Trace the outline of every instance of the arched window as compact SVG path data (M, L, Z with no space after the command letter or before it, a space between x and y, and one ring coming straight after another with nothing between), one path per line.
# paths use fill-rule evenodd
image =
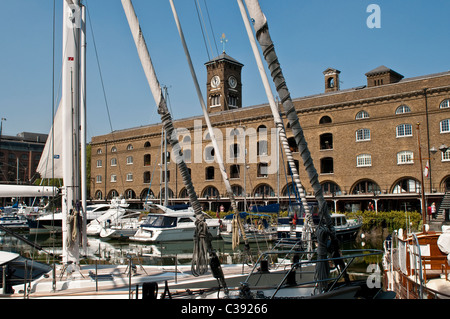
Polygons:
M128 151L133 150L133 145L131 144L130 143L127 147L127 149Z
M245 196L244 189L239 185L232 185L232 191L235 196Z
M95 192L95 199L99 200L103 199L103 196L102 191L98 190Z
M204 156L205 160L206 161L210 163L210 162L214 161L214 153L215 151L213 146L209 146L205 148L205 152Z
M356 184L352 191L352 194L369 194L380 193L380 188L376 183L371 180L363 180Z
M260 125L259 127L258 125L257 132L258 134L267 132L267 127L264 125Z
M135 190L129 189L125 191L125 198L128 199L135 199L136 197L136 193L133 191Z
M444 100L440 103L440 107L441 109L446 108L450 108L450 99L446 99Z
M203 190L202 195L202 197L207 197L205 196L212 197L217 197L219 195L219 191L213 186L208 186Z
M117 152L117 147L115 146L114 145L111 149L111 151L112 153Z
M151 143L148 141L146 141L144 145L144 148L148 148L151 147Z
M410 178L404 178L400 180L394 185L393 192L394 194L405 193L420 193L420 184L417 180Z
M395 114L399 114L410 113L411 111L410 107L406 105L401 105L396 109Z
M188 189L184 188L180 191L179 196L179 198L187 198L189 197L188 194L187 190Z
M108 198L109 200L119 196L119 192L118 194L117 190L114 189L110 191L107 196L107 200Z
M102 154L102 149L100 148L98 149L97 150L97 154Z
M341 193L342 193L340 188L336 183L332 182L325 182L321 184L324 194L325 195L341 195Z
M328 88L334 88L335 86L335 82L334 78L330 77L332 78L329 78L327 82L328 82Z
M319 124L327 124L332 123L332 121L331 117L327 116L323 116L319 121Z
M360 111L357 113L355 118L356 120L365 119L369 118L369 113L367 111L361 110L363 111Z
M261 184L254 189L254 193L253 191L255 197L271 197L275 196L275 193L273 189L270 185L266 184Z

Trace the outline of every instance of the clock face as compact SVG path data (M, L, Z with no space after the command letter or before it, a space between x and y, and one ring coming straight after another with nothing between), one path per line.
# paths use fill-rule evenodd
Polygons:
M213 88L217 88L218 87L220 83L220 79L219 76L215 75L217 76L214 76L211 80L211 85Z
M230 76L228 80L228 83L231 88L235 88L237 85L237 81L235 77L234 76Z

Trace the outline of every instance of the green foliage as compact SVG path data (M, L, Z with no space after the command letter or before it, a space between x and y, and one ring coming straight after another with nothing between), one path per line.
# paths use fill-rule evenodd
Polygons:
M390 231L401 228L406 229L406 228L417 229L421 228L421 223L422 219L421 214L417 212L393 211L386 212L364 211L357 211L359 212L345 213L348 218L355 218L358 216L362 217L363 223L362 230L365 231L371 230L373 228L388 228Z

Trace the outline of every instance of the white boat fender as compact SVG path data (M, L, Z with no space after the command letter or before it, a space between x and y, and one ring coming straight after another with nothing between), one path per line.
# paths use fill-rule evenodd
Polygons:
M437 244L441 252L448 255L449 253L450 255L450 232L445 232L440 235L437 241Z

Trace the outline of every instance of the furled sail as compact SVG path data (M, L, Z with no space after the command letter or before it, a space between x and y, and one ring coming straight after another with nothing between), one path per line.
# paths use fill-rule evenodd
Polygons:
M63 178L62 162L60 158L62 154L62 109L60 104L58 108L49 134L43 151L37 168L37 172L39 172L42 178Z
M49 196L53 196L58 195L59 191L57 187L45 186L20 185L0 185L0 197L34 197Z

